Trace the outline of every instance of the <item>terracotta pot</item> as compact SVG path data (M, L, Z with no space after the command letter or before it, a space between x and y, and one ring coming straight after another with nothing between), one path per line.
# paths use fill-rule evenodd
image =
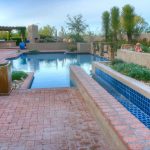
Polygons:
M11 91L12 80L11 73L11 64L9 63L1 66L0 67L0 95L9 95L9 94Z

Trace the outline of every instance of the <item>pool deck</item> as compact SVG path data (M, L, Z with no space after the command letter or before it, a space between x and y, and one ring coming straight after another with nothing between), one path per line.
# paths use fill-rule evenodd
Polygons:
M1 96L0 99L0 150L62 150L111 150L112 148L108 141L105 137L103 131L100 126L98 126L96 122L88 110L84 101L77 89L54 89L48 90L44 89L30 90L20 90L12 92L10 96Z
M0 96L0 150L89 150L109 150L114 149L109 142L105 137L103 131L100 126L98 126L95 120L92 116L85 104L82 97L77 89L71 88L66 89L52 89L22 90L18 90L14 91L8 96ZM20 54L15 50L5 49L7 50L0 50L0 62L4 62L6 58L15 57Z
M78 89L74 88L64 88L60 89L48 89L16 90L12 92L9 96L0 96L0 150L117 150L109 138L108 140L105 132L102 127L97 121L89 109L89 107L81 94ZM129 149L138 150L150 150L150 131L146 128L132 116L119 103L105 106L101 105L97 100L97 106L102 107L101 111L105 111L107 115L103 115L110 121L111 120L116 123L112 126L114 127L117 133L123 133L119 137L131 145ZM17 49L9 50L0 50L0 63L4 62L6 58L16 57L22 53L17 53ZM105 93L101 98L101 102L106 103L106 99L113 99L109 93L104 92ZM137 129L137 137L135 138L132 137L132 133L125 129L131 129L129 125L132 125L132 129ZM118 119L118 115L122 116L127 114L132 118L130 119L122 120L122 121ZM87 79L89 77L83 76L79 72L78 76ZM113 110L109 108L118 106L119 108ZM93 89L89 86L87 86L86 89L90 88L93 94ZM117 116L111 116L118 111ZM88 84L86 79L85 85ZM137 141L141 141L141 143L137 143ZM128 137L125 140L124 137ZM132 123L132 119L133 121L133 126ZM128 125L128 128L125 126ZM140 128L138 129L139 124ZM102 86L101 89L103 91Z
M17 49L0 49L0 64L2 64L6 62L6 60L4 59L11 57L18 55L17 54Z

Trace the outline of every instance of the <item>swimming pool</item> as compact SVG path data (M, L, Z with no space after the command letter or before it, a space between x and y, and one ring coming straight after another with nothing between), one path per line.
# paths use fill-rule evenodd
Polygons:
M69 67L72 65L77 65L84 69L86 73L90 75L92 67L92 61L101 61L106 60L106 59L90 54L80 54L60 53L39 53L33 54L27 53L21 55L18 58L10 60L12 65L12 70L21 70L27 72L34 72L34 79L32 83L31 88L50 88L65 87L69 87L73 86L72 82L70 78Z

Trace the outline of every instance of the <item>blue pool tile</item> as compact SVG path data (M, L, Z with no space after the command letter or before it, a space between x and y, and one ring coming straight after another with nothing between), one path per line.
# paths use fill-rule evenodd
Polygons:
M109 92L129 111L136 117L144 124L149 128L150 128L150 99L147 98L139 93L133 89L122 83L104 72L99 69L96 68L94 78L97 81Z

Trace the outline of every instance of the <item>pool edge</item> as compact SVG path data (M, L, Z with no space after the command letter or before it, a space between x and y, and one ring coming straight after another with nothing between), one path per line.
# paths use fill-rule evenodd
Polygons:
M96 119L98 123L98 124L102 125L105 132L109 140L113 140L113 143L115 143L116 149L136 149L140 147L140 149L145 149L149 147L149 145L147 145L146 146L145 141L147 137L147 144L150 142L150 137L149 139L150 131L140 122L130 113L118 102L105 90L95 81L87 75L86 74L81 68L76 66L77 67L71 67L71 75L72 77L75 81L77 86L87 105ZM139 132L139 136L136 135L137 132ZM109 98L109 102L107 101Z

